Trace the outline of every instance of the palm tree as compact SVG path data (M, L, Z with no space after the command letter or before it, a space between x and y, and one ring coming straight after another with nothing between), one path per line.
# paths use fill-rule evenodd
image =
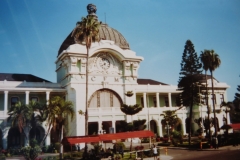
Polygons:
M160 116L164 116L163 117L162 123L164 126L168 124L173 128L173 127L178 125L181 124L181 121L176 114L176 112L174 109L173 111L169 110L167 112L166 110L164 114L160 114Z
M31 135L35 138L33 139L36 139L36 132L38 131L36 131L38 124L44 122L46 120L47 116L45 111L46 107L46 105L45 104L41 104L38 102L34 101L30 101L28 105L33 110L30 121L31 126L33 131L33 135Z
M140 112L143 108L144 107L142 107L138 104L133 105L129 105L123 104L120 108L122 112L126 114L127 115L131 115L131 117L136 114Z
M33 112L32 108L27 105L26 105L19 101L13 107L12 105L8 112L9 118L8 116L7 121L12 121L12 127L17 126L19 130L19 132L24 134L26 139L26 145L28 142L28 133L25 133L24 128L24 127L28 126L26 124L30 121L31 117L31 116ZM21 140L20 144L22 142Z
M205 94L206 103L208 116L208 121L206 122L210 122L210 110L208 100L208 85L207 76L207 72L209 69L208 53L208 51L206 50L203 51L205 52L201 51L202 52L200 56L201 62L202 62L202 66L205 71L205 85L206 89ZM211 126L210 125L212 124L208 123L208 129L209 137L211 140L210 130Z
M140 112L143 108L144 107L142 107L138 104L133 105L129 105L123 104L120 108L122 112L126 114L127 115L131 115L131 120L132 118L132 116ZM131 138L130 151L132 150L132 140ZM132 120L132 124L133 126L133 122ZM131 158L131 155L130 156Z
M99 38L99 30L100 24L97 20L95 16L89 15L86 17L82 17L82 21L81 22L77 22L77 26L75 28L72 33L72 36L74 36L76 42L81 44L86 45L87 52L86 65L86 98L85 103L86 107L85 116L85 135L88 135L88 109L87 111L88 103L88 68L89 50L90 49L92 42L93 42L97 41Z
M63 135L62 130L63 132L63 125L64 125L66 121L68 116L70 116L71 120L73 119L75 112L73 108L73 103L70 101L66 101L62 98L58 96L55 96L49 100L49 104L47 106L44 111L44 113L39 113L46 116L46 119L48 127L47 133L43 139L41 143L41 146L52 128L55 132L58 127L59 134L58 132L58 138L57 136L59 143L61 140Z
M166 110L164 114L160 114L160 116L163 116L162 125L167 127L168 136L168 140L170 143L170 137L169 132L171 126L172 130L173 130L175 129L173 128L177 126L182 123L181 122L181 121L176 114L176 110L170 111L172 110Z
M204 68L205 70L209 70L211 74L212 92L212 102L214 113L214 123L215 133L215 137L217 137L217 130L218 130L216 122L215 104L215 102L214 88L213 77L213 71L220 66L221 62L219 55L213 50L204 50L204 52L203 52L201 57L202 57L201 59L204 64Z

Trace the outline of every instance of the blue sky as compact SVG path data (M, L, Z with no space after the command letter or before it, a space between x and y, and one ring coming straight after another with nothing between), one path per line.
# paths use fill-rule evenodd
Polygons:
M220 81L225 82L232 87L228 89L228 100L233 100L236 92L237 85L240 85L240 15L240 0L234 0L164 0L94 0L90 1L85 0L0 0L0 73L21 73L32 74L56 83L55 63L59 47L67 36L75 26L77 21L87 14L86 8L87 4L92 3L97 6L97 14L100 21L107 22L108 25L122 33L129 43L132 50L136 52L138 56L144 57L144 61L140 64L139 75L140 78L148 78L174 85L178 84L181 60L184 47L186 40L190 39L195 46L195 49L198 55L205 49L214 49L219 55L222 61L221 66L214 72L214 76Z

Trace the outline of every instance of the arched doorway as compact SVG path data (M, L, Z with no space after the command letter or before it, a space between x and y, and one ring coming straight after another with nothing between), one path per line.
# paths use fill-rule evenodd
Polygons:
M106 121L102 122L102 127L103 133L107 133L107 134L111 132L111 129L109 128L112 128L112 122L110 121Z
M21 134L18 127L13 127L11 128L10 129L8 133L7 144L8 148L13 147L17 147L21 148L19 147L24 146L24 142L25 138L23 132Z
M119 108L121 107L123 103L119 95L115 92L111 90L107 89L102 89L97 91L90 97L89 106L87 107L91 108L104 107L119 107Z
M93 135L98 134L98 129L99 131L98 126L98 122L89 122L88 125L88 135Z
M29 133L29 138L30 140L35 139L36 139L39 144L42 140L44 136L44 132L45 133L43 128L41 127L43 126L37 126L36 128L32 128Z
M157 128L157 124L155 120L151 120L150 123L150 129L155 135L159 135L158 132Z
M126 121L120 120L122 121L116 121L116 133L122 132L126 132L127 131L127 127L128 123Z

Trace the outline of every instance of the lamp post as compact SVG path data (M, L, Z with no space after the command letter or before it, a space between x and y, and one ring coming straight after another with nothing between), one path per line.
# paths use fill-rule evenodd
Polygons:
M168 141L169 143L170 141L170 136L169 131L171 128L171 126L170 126L168 121L166 121L167 125L166 125L165 129L167 129Z

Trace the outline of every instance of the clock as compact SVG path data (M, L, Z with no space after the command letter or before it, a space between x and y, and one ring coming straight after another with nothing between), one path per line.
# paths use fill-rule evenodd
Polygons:
M102 69L107 70L110 66L110 62L107 58L103 57L102 57L99 62L99 65Z

